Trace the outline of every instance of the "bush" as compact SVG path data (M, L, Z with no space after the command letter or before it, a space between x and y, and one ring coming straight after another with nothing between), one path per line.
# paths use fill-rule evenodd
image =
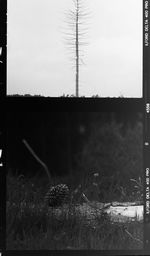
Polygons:
M126 190L125 192L126 194L128 189L128 196L130 193L131 189L133 189L133 183L129 180L133 178L137 179L142 176L143 171L142 164L143 161L142 156L142 124L138 123L133 127L127 125L125 133L123 131L123 126L113 121L110 124L106 123L101 124L100 121L91 126L91 133L83 147L78 163L80 167L84 174L84 179L86 176L87 183L92 182L92 173L98 173L99 175L98 181L100 186L101 194L103 190L107 197L109 191L113 194L121 193L121 188ZM103 199L105 195L101 195ZM110 185L113 188L110 190Z

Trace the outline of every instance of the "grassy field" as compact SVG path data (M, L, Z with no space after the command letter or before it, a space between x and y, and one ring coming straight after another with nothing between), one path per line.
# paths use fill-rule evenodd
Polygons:
M142 241L143 239L143 223L134 222L129 224L117 224L111 223L109 217L104 215L97 216L95 222L85 220L84 216L79 215L76 211L75 205L82 205L83 201L80 196L81 191L77 192L68 204L69 214L67 215L62 211L59 217L56 215L52 208L49 209L43 206L43 198L48 188L47 181L45 180L40 180L35 177L31 178L26 178L22 176L14 176L11 174L7 174L7 198L6 217L7 239L7 249L12 250L80 250L85 249L108 250L115 250L142 249L143 245ZM112 196L112 191L107 191L107 198L109 194ZM62 182L62 180L55 180L56 183ZM85 187L88 194L88 186ZM65 183L65 177L63 181Z

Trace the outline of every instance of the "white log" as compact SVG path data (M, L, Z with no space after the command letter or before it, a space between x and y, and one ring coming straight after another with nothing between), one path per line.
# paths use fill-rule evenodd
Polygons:
M91 208L96 210L97 214L99 213L101 215L102 213L106 213L111 218L109 219L113 222L123 222L139 221L143 221L144 211L144 207L141 201L133 202L115 202L107 203L93 202L89 201L85 194L82 194L82 197Z
M61 207L53 209L53 211L58 218L61 217L62 213L66 215L67 216L71 214L72 214L73 216L74 212L85 219L89 220L87 221L92 221L96 220L97 217L102 217L100 216L104 213L108 215L109 218L110 216L110 221L114 223L118 222L119 223L124 223L136 221L141 222L143 221L143 209L144 209L143 205L125 206L108 206L111 203L107 203L107 208L104 205L104 208L101 208L101 204L99 203L95 205L96 204L88 203L85 203L77 205L73 208L73 210L70 209L68 205ZM51 213L51 209L49 209Z
M135 206L126 206L128 207L120 206L115 206L117 207L111 206L107 209L105 211L110 217L111 221L116 222L120 222L137 221L143 221L143 215L144 209L143 205L139 205Z

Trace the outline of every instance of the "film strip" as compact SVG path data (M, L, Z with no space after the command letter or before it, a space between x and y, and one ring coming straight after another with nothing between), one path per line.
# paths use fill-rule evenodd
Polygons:
M150 27L150 0L143 0L143 87L144 107L143 111L145 116L144 119L144 248L145 254L149 253L150 249L150 40L149 42L150 35L149 31ZM6 24L7 17L6 12L7 14L7 5L5 0L1 0L0 3L0 24L1 22L0 34L2 35L0 38L0 95L1 105L5 99L6 93L6 74L7 46L7 40L6 36L7 32ZM2 226L2 222L4 223L5 218L4 215L5 211L1 211L0 216L0 247L0 256L5 255L5 249L4 226ZM3 157L4 135L3 140L1 139L0 156L1 181L4 183L5 181L3 169L4 168L3 163ZM0 127L0 134L1 138L3 133L4 131L2 127ZM0 198L1 202L0 206L5 205L4 201ZM1 195L4 191L2 189L3 186L1 186ZM4 124L4 117L3 119L3 126Z
M144 233L144 247L146 251L150 249L150 42L149 40L150 36L149 32L150 20L150 1L146 0L144 0L143 3L143 83L143 87L145 106L145 119L144 140L144 171L145 179L144 183L145 185L144 198L145 196L144 205L144 222L145 226Z
M1 117L0 130L0 256L4 255L5 247L5 214L6 216L5 209L5 175L3 162L4 156L4 152L5 126L5 122L4 118L5 114L3 110L6 93L6 79L7 69L6 65L7 59L6 53L7 45L7 1L1 0L0 3L0 113Z

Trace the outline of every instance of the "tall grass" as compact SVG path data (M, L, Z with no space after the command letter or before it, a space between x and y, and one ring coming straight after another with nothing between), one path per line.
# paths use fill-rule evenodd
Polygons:
M143 224L137 222L122 224L112 223L107 215L96 215L93 222L91 211L88 222L84 215L80 215L77 210L78 205L83 207L83 200L80 194L84 193L89 200L102 202L121 201L141 201L143 197L142 174L143 170L142 165L142 127L141 123L137 123L134 127L128 127L123 131L121 125L113 121L111 124L103 123L96 123L91 127L91 131L81 151L76 157L76 170L74 170L74 176L56 177L51 180L51 184L47 184L47 178L32 177L28 178L21 175L13 175L8 171L7 180L7 203L6 212L7 244L7 249L28 250L38 250L42 249L53 250L73 249L76 250L85 249L108 250L119 249L123 250L130 249L142 249L143 243ZM59 183L66 183L70 189L70 199L66 207L68 213L62 210L58 216L53 208L44 207L43 200L44 196L50 185L55 185Z
M85 217L78 214L75 205L81 205L82 201L80 197L78 196L66 206L68 209L68 215L62 210L59 219L52 207L49 209L43 205L43 197L47 188L48 187L42 185L45 184L44 178L40 185L39 182L35 177L28 179L22 176L20 178L9 173L7 177L7 210L6 214L7 240L7 249L16 250L62 250L66 249L71 250L91 249L102 250L108 250L119 249L123 250L130 249L142 249L142 242L143 230L143 224L136 222L124 225L112 224L107 215L97 216L94 222L90 221L86 221ZM135 237L139 239L139 241L134 239L127 234L126 229ZM88 182L85 182L86 186L85 187L88 194ZM83 185L79 190L84 189ZM112 191L108 191L109 195Z

